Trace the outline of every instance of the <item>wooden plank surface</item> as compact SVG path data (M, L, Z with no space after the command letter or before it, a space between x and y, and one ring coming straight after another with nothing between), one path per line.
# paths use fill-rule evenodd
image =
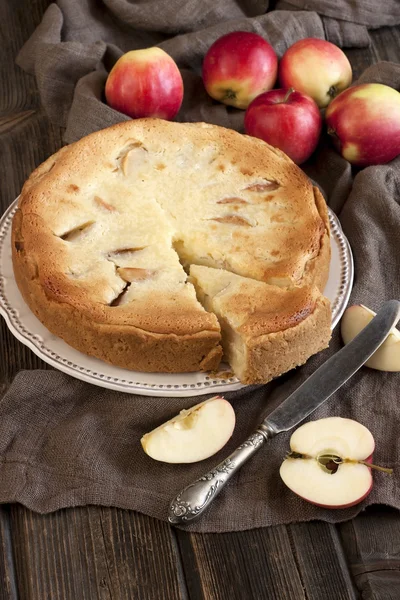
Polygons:
M31 77L20 69L14 66L14 60L19 50L39 24L46 9L50 2L49 0L3 0L0 4L1 44L2 58L0 65L1 92L0 97L0 115L12 115L38 106L39 99L37 88Z
M370 508L356 519L343 524L339 528L350 571L361 594L362 598L378 600L398 600L400 596L400 520L398 511L387 507L382 507L378 510Z
M286 526L261 529L256 529L245 532L236 532L220 534L188 534L182 531L177 531L177 537L190 599L195 600L211 599L216 600L239 600L283 598L289 598L293 600L302 600L306 598L302 583L293 554Z
M87 507L61 511L48 515L38 515L18 505L13 505L11 509L15 558L15 573L19 598L23 600L129 600L133 599L148 600L185 600L185 586L179 578L180 574L172 531L167 524L133 512L113 508Z
M41 109L36 85L33 78L25 73L15 65L14 61L19 50L40 22L46 8L50 4L50 0L5 0L0 3L0 15L2 60L0 64L0 79L1 83L0 108L0 208L1 215L19 193L23 183L33 169L61 146L61 131L53 127ZM16 373L21 369L48 368L46 364L20 343L9 331L4 320L0 318L0 336L1 344L0 367L0 397L8 387Z
M322 600L356 600L357 594L347 564L346 560L336 527L330 524L317 522L299 523L288 526L289 533L304 587L307 592L307 597Z
M9 515L10 509L9 507L0 507L0 600L17 600L17 590L14 563L13 549Z
M178 530L177 536L190 598L194 600L212 599L223 600L228 597L233 600L264 600L289 598L293 600L356 600L357 594L346 561L336 527L325 523L317 522L257 529L246 532L237 532L221 534L186 534Z
M189 534L138 513L111 508L93 507L71 509L44 516L35 514L18 505L0 507L0 600L94 600L98 599L179 600L218 600L227 598L242 600L352 600L356 598L386 600L400 599L400 517L396 511L377 507L338 527L322 523L299 524L216 535ZM34 80L13 66L15 54L39 22L50 0L3 0L0 4L3 50L0 71L2 90L0 97L0 207L2 212L16 196L30 171L61 145L61 132L52 126L40 108ZM45 364L10 334L1 319L0 338L0 393L6 389L17 371L23 368L48 368ZM373 33L373 43L371 48L348 50L355 78L375 60L400 60L400 28L384 28Z

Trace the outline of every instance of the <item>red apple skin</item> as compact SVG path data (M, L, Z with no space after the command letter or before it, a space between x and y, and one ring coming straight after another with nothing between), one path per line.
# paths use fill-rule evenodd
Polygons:
M334 144L344 158L353 164L361 167L386 163L393 159L400 154L400 93L387 85L373 83L371 84L363 84L349 88L332 101L326 112L326 120L328 131L333 137Z
M248 32L238 31L227 34L216 40L209 49L204 59L202 70L203 81L208 94L214 99L237 108L245 109L254 98L263 92L272 89L276 81L278 66L277 56L271 45L259 35Z
M315 38L305 38L291 45L283 56L279 65L279 81L281 87L293 87L298 91L312 97L320 108L326 107L335 96L350 85L352 80L352 71L351 66L346 56L340 48L327 41Z
M311 156L317 146L322 126L322 118L317 105L310 97L299 92L282 89L278 89L261 94L250 104L246 112L244 121L246 133L261 139L285 152L296 164L301 164Z
M114 109L133 118L154 117L170 120L174 118L178 112L182 103L183 95L183 81L179 70L176 64L168 54L158 47L136 50L126 53L116 62L107 79L105 89L105 94L108 105Z
M347 504L341 505L326 505L317 503L310 500L301 496L303 499L312 504L323 508L334 509L342 509L349 508L356 505L360 503L369 495L373 488L373 480L371 474L371 485L367 491L364 495L353 502ZM373 454L364 460L367 462L372 463Z

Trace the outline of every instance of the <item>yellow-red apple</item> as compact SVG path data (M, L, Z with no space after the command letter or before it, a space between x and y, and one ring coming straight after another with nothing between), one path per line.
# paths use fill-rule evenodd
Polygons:
M321 131L322 121L319 109L313 99L292 89L283 89L273 90L263 93L253 100L247 109L244 122L246 133L261 139L285 152L295 163L300 164L309 158L316 148Z
M278 60L275 52L271 45L258 34L248 32L236 31L225 35L218 39L209 49L204 59L202 71L203 81L208 94L214 99L237 108L245 109L254 98L263 92L272 89L277 78Z
M170 120L174 118L180 109L183 97L183 81L179 70L175 62L168 54L158 47L147 48L147 49L130 51L120 57L110 72L106 82L105 93L107 103L116 110L133 118L154 117Z
M279 66L279 81L281 86L285 88L293 87L298 91L311 96L320 108L326 107L336 95L349 86L352 80L352 71L351 66L345 54L335 45L327 41L315 38L307 38L298 41L288 48L281 60Z
M346 90L333 100L326 112L326 120L329 134L331 134L335 145L345 159L354 165L363 166L383 164L388 162L400 154L400 93L391 87L382 84L370 83L352 87Z
M311 503L328 508L347 508L360 502L370 493L373 483L371 469L364 463L371 463L372 455L375 445L371 432L363 425L353 420L337 417L329 417L304 424L293 433L290 440L290 452L280 467L280 475L285 484L295 493Z

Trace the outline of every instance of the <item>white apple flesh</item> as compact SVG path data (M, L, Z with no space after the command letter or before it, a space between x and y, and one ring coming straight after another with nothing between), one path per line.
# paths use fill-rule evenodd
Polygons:
M141 442L144 451L152 458L159 461L170 463L191 463L203 460L218 452L228 441L232 435L235 425L235 413L230 403L219 395L194 406L187 410L183 410L176 416L142 437Z
M368 360L365 365L370 368L383 371L400 372L400 331L394 327L386 340ZM347 344L366 327L376 314L376 313L363 305L354 305L346 309L341 321L341 333L344 344Z
M307 501L320 506L330 508L346 508L362 501L371 491L373 483L370 467L355 461L366 461L370 462L375 444L371 432L363 425L353 420L339 417L331 417L307 423L296 430L291 437L290 442L291 453L300 454L308 458L287 457L280 467L280 475L285 484L295 493ZM321 462L326 455L334 455L346 462L338 464L335 472L325 467Z

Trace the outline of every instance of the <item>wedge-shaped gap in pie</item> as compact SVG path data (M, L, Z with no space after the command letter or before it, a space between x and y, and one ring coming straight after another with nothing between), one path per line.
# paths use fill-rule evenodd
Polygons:
M189 273L190 266L191 262L186 258L185 259L186 253L186 251L184 241L179 239L176 239L172 241L172 247L178 257L180 263L186 274L188 275Z
M213 312L217 317L221 326L224 354L235 373L243 383L265 383L297 366L306 362L310 356L327 347L331 334L331 314L329 301L321 294L316 286L295 287L284 289L247 278L220 269L191 265L190 277L196 289L198 297L207 311Z
M69 242L75 242L80 240L88 231L88 229L92 227L96 222L92 220L81 224L71 229L64 233L59 236L62 240Z

